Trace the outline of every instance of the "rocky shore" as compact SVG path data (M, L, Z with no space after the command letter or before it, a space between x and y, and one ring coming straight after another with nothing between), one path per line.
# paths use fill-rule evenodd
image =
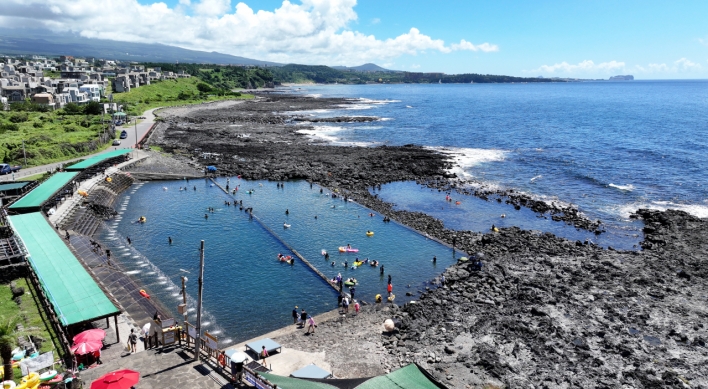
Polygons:
M601 223L588 220L574 207L546 204L511 191L495 192L475 188L474 183L460 181L450 173L453 163L446 155L418 146L341 147L321 144L297 131L311 128L308 123L296 122L297 111L326 108L353 103L346 100L272 95L251 101L166 109L150 141L195 167L214 163L222 174L241 174L245 179L306 179L340 191L364 205L468 253L484 253L484 270L476 272L469 263L459 263L445 271L446 285L421 290L420 300L401 307L368 307L359 319L321 323L318 335L282 339L284 346L310 349L347 348L347 353L331 352L332 365L351 370L353 376L395 368L416 361L453 388L478 387L488 384L510 387L557 388L577 387L600 388L632 387L637 388L708 388L707 307L707 221L676 211L638 211L636 215L646 224L641 251L615 251L578 241L572 242L549 234L510 228L487 234L445 229L441 221L421 213L398 211L369 192L369 187L397 180L414 180L434 187L526 207L601 234ZM381 334L380 322L383 317L397 317L401 324L399 332Z

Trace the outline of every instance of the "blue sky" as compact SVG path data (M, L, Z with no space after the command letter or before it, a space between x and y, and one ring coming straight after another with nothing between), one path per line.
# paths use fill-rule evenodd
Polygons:
M448 1L294 0L290 3L275 0L245 1L214 0L116 0L97 6L96 0L48 0L48 16L36 11L40 0L5 0L18 7L34 5L34 14L28 17L50 28L78 32L87 37L165 43L188 48L215 51L272 61L351 66L370 61L394 69L413 71L469 72L526 76L549 76L591 78L605 78L615 74L632 74L643 79L692 78L708 78L708 1ZM107 14L116 15L119 11L128 20L100 19Z

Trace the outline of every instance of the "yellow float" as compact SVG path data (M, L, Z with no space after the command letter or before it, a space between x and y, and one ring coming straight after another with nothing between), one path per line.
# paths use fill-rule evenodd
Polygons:
M112 182L112 178L110 177L108 177L104 180L109 183Z
M21 381L20 385L16 386L15 389L36 389L39 387L40 383L39 374L34 372L33 372L28 375L23 377Z
M370 237L374 235L374 232L372 231L368 231L365 233L367 234L365 235Z

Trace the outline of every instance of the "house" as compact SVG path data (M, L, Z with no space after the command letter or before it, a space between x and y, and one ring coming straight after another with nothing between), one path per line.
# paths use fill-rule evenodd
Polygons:
M32 102L39 104L48 106L52 108L55 108L55 100L53 95L49 93L36 93L36 94L32 96Z
M95 84L85 84L79 87L80 92L85 92L90 100L94 101L99 102L104 92L103 86Z
M27 93L25 87L21 85L15 85L11 86L7 86L3 87L0 93L2 93L2 96L7 98L9 102L14 102L23 101L27 98Z

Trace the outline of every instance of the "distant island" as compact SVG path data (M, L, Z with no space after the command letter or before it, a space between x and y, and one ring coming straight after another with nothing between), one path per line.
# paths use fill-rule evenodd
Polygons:
M611 81L627 81L634 80L634 76L632 75L616 75L618 76L613 76L608 79Z

